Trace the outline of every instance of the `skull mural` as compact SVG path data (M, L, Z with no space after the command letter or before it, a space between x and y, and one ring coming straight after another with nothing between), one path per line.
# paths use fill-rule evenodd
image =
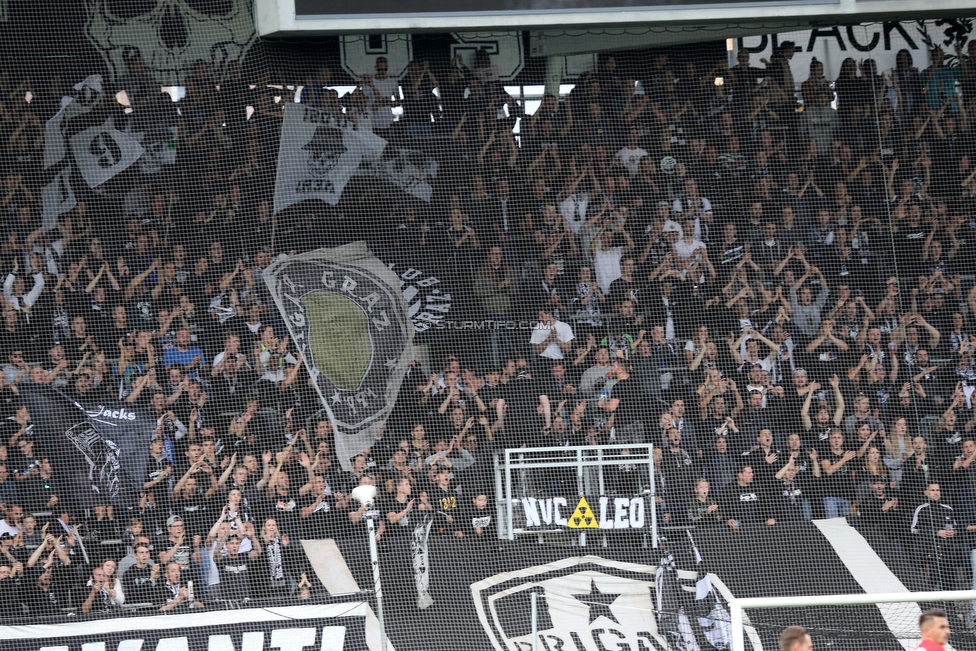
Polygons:
M86 35L103 56L113 79L119 80L129 72L127 65L134 55L141 55L150 74L159 85L180 85L197 61L207 62L214 79L222 79L230 62L241 62L256 38L252 15L252 0L86 0Z

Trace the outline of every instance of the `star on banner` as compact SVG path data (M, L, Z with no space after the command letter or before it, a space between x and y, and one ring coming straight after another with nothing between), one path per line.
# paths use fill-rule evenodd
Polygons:
M609 607L620 595L612 593L601 593L595 584L595 580L591 579L591 589L589 594L575 594L571 596L583 603L589 608L589 623L592 624L598 617L603 616L618 624L619 622L612 612Z

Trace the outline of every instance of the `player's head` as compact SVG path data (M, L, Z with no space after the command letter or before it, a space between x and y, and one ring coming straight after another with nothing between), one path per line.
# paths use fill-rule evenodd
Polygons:
M946 612L940 609L931 609L922 613L919 619L919 626L923 640L929 640L938 644L942 645L947 642L951 632L949 626Z
M811 637L804 627L796 626L790 626L784 630L780 637L780 647L781 651L812 651L813 646Z

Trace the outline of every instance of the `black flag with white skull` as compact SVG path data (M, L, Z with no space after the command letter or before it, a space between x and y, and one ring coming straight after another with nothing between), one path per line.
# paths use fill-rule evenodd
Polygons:
M294 345L301 354L309 374L336 430L336 450L344 469L351 470L351 459L371 446L393 407L407 368L412 360L413 324L409 318L397 275L369 251L364 242L356 242L332 249L323 249L278 259L264 271L263 277L287 326Z
M333 205L337 204L346 185L364 158L370 159L381 155L387 141L366 129L358 129L354 124L338 125L331 114L301 104L289 103L285 105L281 131L273 209L275 213L304 200L318 199Z
M70 137L70 143L75 162L82 176L92 189L100 186L136 162L144 154L144 149L134 137L115 129L112 118L108 118L103 124L90 127Z

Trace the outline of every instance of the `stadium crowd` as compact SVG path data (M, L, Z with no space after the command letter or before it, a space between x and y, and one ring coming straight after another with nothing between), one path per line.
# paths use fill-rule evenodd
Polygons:
M381 495L380 551L406 545L418 516L432 512L435 532L468 544L497 538L492 454L501 448L655 443L658 521L666 526L765 527L792 520L843 516L880 531L929 564L933 588L970 581L969 555L976 545L976 446L973 427L976 212L971 118L976 100L976 46L948 66L940 49L921 70L903 50L891 72L849 59L832 81L815 60L806 79L793 80L793 45L787 41L759 68L743 50L734 67L646 52L627 67L608 54L563 97L546 96L531 116L505 90L485 53L474 63L413 61L399 80L388 75L386 59L341 98L323 67L294 95L234 66L217 89L204 65L187 78L180 103L157 90L138 56L118 86L128 102L99 108L122 122L177 126L179 146L173 168L148 177L134 168L81 199L49 232L41 226L44 124L57 110L62 86L4 72L0 124L4 141L0 265L4 279L0 391L0 616L115 611L125 603L171 609L276 597L308 598L319 588L298 539L365 535L364 508L349 498L356 485L376 484ZM260 275L274 258L362 237L380 254L409 251L455 283L460 321L495 324L472 333L443 323L427 357L412 366L384 434L345 471L333 452L333 430ZM281 105L298 99L436 159L440 170L430 204L355 176L336 208L303 205L271 215ZM125 401L158 417L138 512L122 513L107 503L82 511L32 432L34 418L17 393L25 383L49 384L74 397ZM626 467L611 477L611 491L635 496L650 487ZM576 496L576 485L555 475L528 489Z

